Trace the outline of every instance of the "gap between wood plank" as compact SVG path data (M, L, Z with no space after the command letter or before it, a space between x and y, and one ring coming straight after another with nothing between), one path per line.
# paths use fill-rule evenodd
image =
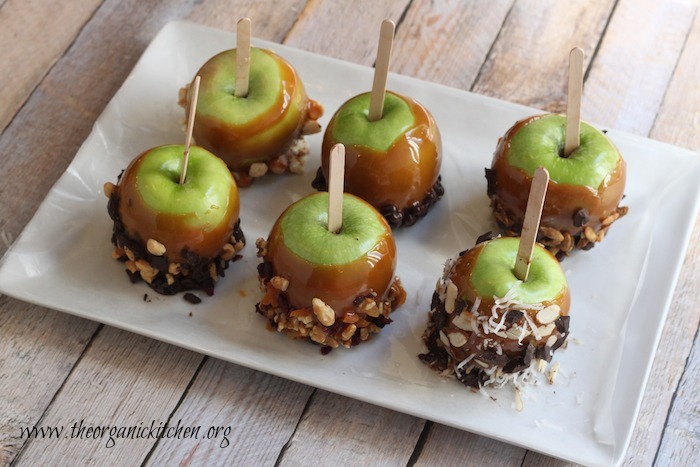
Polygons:
M319 388L314 388L311 394L307 400L294 429L289 438L282 448L275 462L274 467L279 467L282 461L285 454L294 438L297 431L305 415L309 409L312 402Z
M690 351L687 356L682 370L679 377L678 382L671 399L664 423L664 428L659 439L657 447L653 461L651 465L657 465L657 460L660 450L662 444L666 434L666 430L675 402L680 387L683 381L684 376L687 370L692 354L692 345ZM697 342L698 336L700 332L700 327L699 325L692 340L693 343Z
M511 14L517 0L514 0L511 4L507 12L504 16L498 31L487 52L484 57L484 60L481 65L472 82L469 87L469 91L473 92L475 86L479 81L487 64L492 53L495 45L498 41L501 36L501 32L503 31L503 28Z
M590 54L590 57L588 65L584 71L583 84L585 85L592 67L593 63L597 56L607 32L610 24L615 13L620 0L615 0L600 35L600 38L596 46ZM588 52L584 50L584 55ZM585 61L585 55L584 58Z
M431 430L435 423L426 419L423 429L420 434L417 441L413 451L407 463L407 467L413 467L421 456L422 452L427 440L427 438Z
M54 402L61 392L69 379L85 355L91 348L97 336L105 326L104 324L99 324L97 328L92 335L79 356L64 379L57 391L53 395L51 399L44 409L41 415L34 425L35 427L41 425L48 411L52 406ZM36 438L27 437L20 448L15 455L13 459L10 463L10 467L17 465L23 454L27 445Z
M4 134L4 131L10 126L25 107L31 98L37 91L48 75L72 48L83 32L86 25L91 22L97 13L103 6L106 0L102 0L99 6L95 8L68 45L63 51L61 55L57 56L52 65L48 67L43 75L37 81L35 86L29 91L21 104L3 128L0 128L0 135ZM0 9L6 2L6 0L0 3Z
M204 355L193 375L167 419L165 426L168 427L173 417L186 398L204 365L207 361L209 357L208 355ZM160 442L162 438L158 438L144 458L141 464L141 467L146 465Z
M693 30L692 26L695 22L700 10L700 5L695 11L693 18L690 22L690 25L684 39L683 44L678 55L678 59L674 65L667 85L661 100L657 111L647 136L653 133L662 108L670 87L671 81L672 81L681 60L680 60L687 45L690 36ZM654 461L656 461L655 457ZM679 383L680 385L680 378ZM675 399L675 392L674 397Z

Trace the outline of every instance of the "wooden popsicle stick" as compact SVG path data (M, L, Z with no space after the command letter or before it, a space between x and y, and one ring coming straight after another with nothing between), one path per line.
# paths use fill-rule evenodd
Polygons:
M381 26L373 84L371 92L368 119L371 121L376 121L382 118L388 73L395 28L394 22L390 20L384 20Z
M569 58L569 70L566 121L566 135L564 153L564 157L568 157L580 144L580 132L581 110L582 91L583 79L583 63L584 55L582 49L578 48L573 48L570 53Z
M545 168L540 167L535 170L529 194L519 245L514 271L517 278L523 282L527 281L531 260L540 223L544 202L549 180L549 173Z
M183 156L183 161L179 184L184 184L187 170L190 149L192 141L193 130L197 105L200 82L200 76L196 76L195 80L190 87L189 91L191 95L186 134L185 148Z
M331 148L329 164L329 174L328 191L329 195L328 206L328 230L333 233L338 233L342 226L342 206L344 187L345 149L343 143L338 143Z
M236 71L235 97L245 97L248 95L249 87L250 61L251 20L248 18L244 18L238 21L237 26Z

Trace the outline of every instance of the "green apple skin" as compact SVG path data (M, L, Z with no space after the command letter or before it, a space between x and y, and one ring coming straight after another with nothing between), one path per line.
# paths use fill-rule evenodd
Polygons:
M442 145L440 133L434 120L426 108L408 97L387 90L382 118L374 123L368 120L370 93L364 93L352 98L342 105L332 118L326 129L322 146L322 170L327 181L329 172L329 157L331 148L338 143L344 144L346 153L345 191L360 197L379 209L389 205L403 209L423 200L433 187L439 176L442 158Z
M128 234L144 242L152 238L166 247L166 255L171 262L183 262L182 251L185 247L205 258L214 258L230 238L239 216L240 204L237 186L230 172L221 160L205 149L195 146L190 149L187 173L184 184L179 183L185 146L181 145L168 145L157 147L144 152L131 162L122 176L118 188L120 217Z
M527 281L521 282L515 275L514 270L520 238L502 237L479 244L459 257L448 277L457 285L461 298L472 304L477 296L489 308L494 302L494 298L504 297L511 289L519 283L513 297L521 303L530 304L542 303L546 305L557 303L564 312L569 310L570 299L567 281L559 262L551 253L539 245L535 246Z
M538 167L544 167L548 170L551 180L561 184L584 186L597 189L616 167L621 157L619 151L606 135L585 122L581 122L580 133L580 145L567 157L561 156L565 139L566 118L560 115L545 115L530 122L521 128L511 139L508 160L510 164L523 170L532 176Z
M264 258L272 264L273 274L289 279L289 285L286 291L291 307L309 307L313 298L319 298L333 308L339 316L346 310L352 308L354 299L358 296L373 291L381 297L386 293L393 279L396 262L396 246L390 228L383 217L371 206L361 199L344 193L343 203L342 227L338 233L329 232L327 225L328 193L316 193L301 199L286 209L274 225L268 238L268 255Z
M415 125L415 118L408 103L397 95L389 92L385 94L385 100L381 119L374 121L369 120L369 107L371 94L367 93L356 96L343 104L335 116L335 121L331 131L334 139L346 145L363 146L378 152L386 152L398 138L405 134L408 129Z
M227 50L211 58L197 73L201 78L194 130L194 137L197 143L223 159L232 170L246 170L253 162L264 162L276 157L298 136L306 115L309 101L302 83L296 72L290 64L270 50L251 48L249 92L245 97L235 97L236 66L236 50ZM188 92L186 106L189 110L190 96Z
M583 122L581 126L581 145L566 158L562 157L565 138L565 119L562 115L547 114L530 117L517 122L500 140L492 161L493 180L489 182L489 195L496 204L503 208L513 225L506 227L519 229L523 222L533 173L538 166L546 167L550 174L550 180L543 210L541 225L551 227L563 232L568 231L572 236L581 233L583 226L574 224L574 215L582 208L587 209L590 219L587 225L597 231L601 226L601 221L616 212L623 195L626 181L626 163L613 143L602 132Z

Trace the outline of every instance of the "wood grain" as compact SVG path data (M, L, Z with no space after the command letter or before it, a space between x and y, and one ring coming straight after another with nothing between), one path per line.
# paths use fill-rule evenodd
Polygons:
M659 454L659 462L681 447L683 438L677 431L680 422L691 420L697 428L700 418L697 410L691 410L697 401L697 390L700 385L700 373L689 368L696 364L698 350L697 331L700 324L700 297L697 286L700 269L700 219L697 219L667 320L652 369L652 375L646 389L636 430L632 440L626 465L650 464L654 459L659 440L663 437ZM651 137L700 151L700 96L697 91L697 78L700 68L697 58L700 54L700 15L696 15L695 20L680 58L662 105L651 132ZM688 465L700 464L700 450L696 449L692 456L676 459L688 459ZM696 429L693 443L697 442L698 434ZM676 391L682 376L683 381L680 388ZM688 357L692 347L692 355Z
M583 101L583 118L598 124L643 135L649 134L662 101L698 7L698 0L660 2L653 0L621 0L616 7L602 44L587 78Z
M695 1L696 8L694 21L686 40L685 45L666 93L659 113L655 121L650 134L653 138L679 145L700 152L700 95L698 91L698 76L700 76L700 29L700 1Z
M416 466L454 466L458 465L471 466L480 466L493 465L496 460L499 466L520 466L522 462L525 451L524 449L488 438L441 425L435 423L429 430L425 439L425 444L416 461Z
M697 465L700 461L700 437L698 420L700 416L700 399L698 395L700 368L700 334L696 333L692 351L689 357L684 373L673 402L673 406L665 427L663 439L654 462L659 465L672 465L683 461L689 465Z
M365 403L336 395L321 390L317 390L308 408L281 458L279 465L328 465L332 463L339 465L406 465L421 432L424 422L420 419Z
M352 62L368 65L372 65L376 57L378 32L382 20L389 19L398 24L401 16L410 0L393 0L385 1L363 0L358 1L348 0L310 0L285 40L285 44Z
M157 31L169 20L206 15L207 10L221 12L223 3L235 7L229 2L205 2L194 6L188 1L172 2L107 1L100 9L79 35L70 51L57 63L0 138L0 187L0 231L5 241L0 244L1 255L30 218L52 184L65 169L77 149L89 132L95 119L120 85ZM0 309L3 317L31 308L32 313L27 322L33 325L5 325L0 330L0 342L15 340L24 344L20 355L34 355L31 367L52 369L39 374L29 371L25 374L2 370L2 389L11 395L25 386L33 389L25 391L22 407L31 407L21 422L36 423L82 353L98 324L8 300ZM11 461L23 444L14 411L0 410L0 426L8 428L9 436L3 431L4 460ZM143 402L157 407L161 397L155 390L144 394L123 392L123 386L109 384L106 390L111 398L127 405ZM284 37L294 18L284 17L285 21L275 30L268 17L258 30L259 36L271 39ZM179 380L184 373L192 374L202 359L190 360L183 372L176 374L153 373L154 384L169 384ZM50 333L49 342L78 342L82 344L59 346L61 365L56 364L56 353L36 336ZM94 408L95 421L102 423L113 418L109 406ZM263 16L263 8L270 10L270 3L247 2L251 16ZM180 352L166 346L161 348L162 357ZM209 23L217 27L219 20L228 21L228 17L213 16ZM76 371L77 376L69 381L78 385L85 374ZM117 363L104 358L101 363L106 370ZM75 456L74 447L61 452ZM144 365L142 361L132 361L133 366ZM88 349L85 357L91 357L93 350ZM41 314L48 315L51 319L42 319ZM239 12L245 13L244 4Z
M614 0L604 0L593 2L578 0L563 2L555 0L540 1L536 0L516 0L482 69L473 88L475 92L555 112L563 112L566 104L567 67L569 51L576 46L582 48L586 54L586 65L590 60L591 52L596 48L614 4Z
M394 56L391 69L400 73L463 89L470 89L512 5L515 0L478 0L466 2L461 0L448 0L438 2L416 1L412 2L397 33L394 46Z
M98 324L18 301L4 296L0 296L0 370L0 444L0 465L8 465L15 457L27 440L20 437L20 429L34 426L41 418L47 406L82 353L86 345L98 328Z
M210 426L230 427L231 431L227 436L229 444L222 447L223 435L216 440L198 439L179 440L165 439L159 441L148 462L149 465L272 465L296 427L305 405L314 388L214 359L209 358L179 408L172 417L173 421L181 420L189 425L201 425L205 431Z
M41 421L42 426L66 426L65 438L61 439L33 439L20 454L17 465L70 465L75 463L78 452L82 463L98 465L138 465L154 444L156 439L115 439L113 447L107 449L108 436L95 439L70 438L78 431L71 428L82 420L85 426L149 426L154 421L154 427L166 422L168 415L172 412L202 359L201 355L144 337L105 326L75 368Z
M0 72L0 80L3 84L0 93L0 132L2 132L36 86L46 74L51 67L63 54L103 0L89 0L77 2L69 8L50 6L42 0L10 0L0 4Z

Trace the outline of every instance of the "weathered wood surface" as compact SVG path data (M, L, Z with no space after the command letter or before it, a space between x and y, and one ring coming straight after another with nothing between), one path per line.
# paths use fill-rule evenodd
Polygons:
M0 75L0 80L3 84L0 93L0 131L3 130L34 88L46 74L49 69L62 55L103 0L93 0L77 2L69 8L65 8L52 6L41 0L10 0L0 5Z
M700 95L697 91L700 49L700 18L697 0L572 2L507 0L492 2L363 1L297 0L287 3L224 0L149 2L105 0L91 18L87 1L62 16L64 24L53 23L32 10L39 2L0 2L0 24L7 24L9 12L44 33L42 39L51 43L26 70L10 94L19 104L0 106L0 122L10 122L0 139L0 254L19 233L56 179L66 167L98 116L156 32L170 19L187 19L230 30L241 15L253 18L253 35L359 63L373 64L379 23L387 16L398 24L391 70L545 109L563 111L567 52L575 44L585 49L589 69L584 92L584 118L698 150L700 146ZM202 465L214 463L307 465L324 464L516 465L563 465L558 461L522 449L317 390L106 327L2 297L0 309L0 465L18 459L20 465L109 463L162 465L176 463ZM626 463L632 465L698 463L697 342L700 294L697 290L699 231L696 227L656 360ZM214 448L215 440L123 442L108 450L98 443L19 439L18 426L69 424L77 414L89 414L95 424L182 419L186 425L231 425L230 448ZM0 57L0 77L14 62ZM31 38L20 46L37 51Z

